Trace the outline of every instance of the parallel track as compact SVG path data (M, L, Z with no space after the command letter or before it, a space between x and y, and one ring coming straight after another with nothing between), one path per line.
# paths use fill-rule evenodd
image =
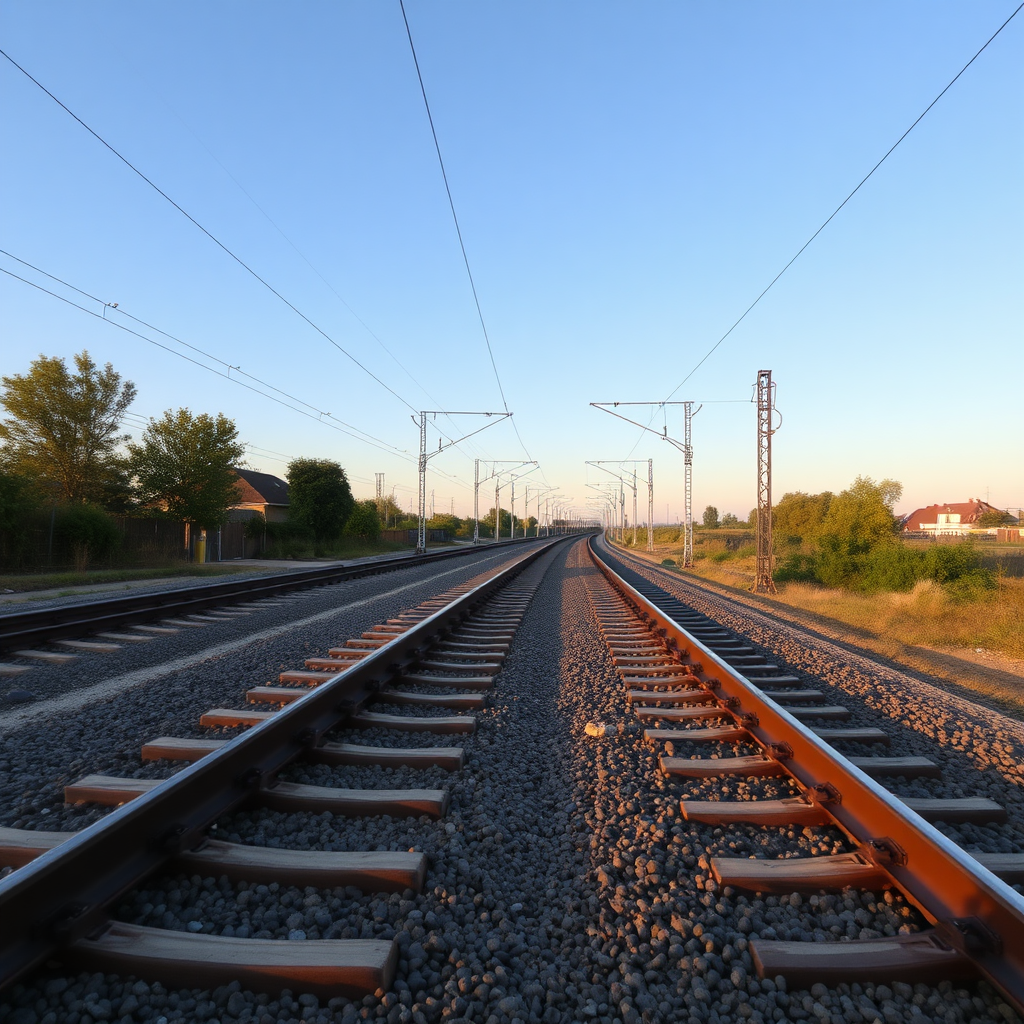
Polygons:
M329 763L425 763L457 768L452 750L335 748L321 744L324 734L345 725L440 732L472 732L472 715L403 718L363 711L366 706L381 701L424 708L464 709L482 705L492 679L479 673L497 671L511 635L531 596L509 583L552 546L540 543L497 571L419 606L338 649L320 668L281 674L287 688L257 688L248 699L280 707L275 711L214 709L203 718L210 725L249 725L248 730L230 741L195 742L160 737L143 756L195 762L159 784L90 776L69 789L68 799L122 804L94 825L70 835L2 830L0 850L6 865L23 865L0 881L0 987L54 957L69 956L72 962L180 981L186 978L215 985L241 978L250 988L301 987L303 991L360 995L388 985L397 954L388 944L342 940L299 943L254 940L225 942L171 932L159 937L110 922L111 904L173 858L199 858L196 869L251 877L345 885L353 866L332 869L329 857L282 856L277 864L247 862L241 851L216 850L212 861L201 856L212 823L232 809L253 803L342 813L443 814L446 799L433 791L388 792L329 790L318 793L276 781L280 771L299 758L327 759ZM387 855L367 855L360 871L365 885L367 873L385 890L411 886Z
M779 801L680 801L684 818L718 824L833 825L845 833L855 854L775 863L721 860L713 866L720 883L755 891L808 892L851 885L892 887L902 892L932 926L932 931L886 939L810 944L757 940L750 948L761 977L787 976L795 984L893 979L933 981L982 974L1019 1008L1024 1007L1024 898L982 863L943 836L922 815L952 820L955 813L992 815L1000 810L989 801L946 801L931 814L928 800L917 801L917 812L874 780L873 775L906 774L928 766L885 764L886 758L847 759L798 717L800 689L764 691L769 685L791 687L798 681L757 665L765 659L738 654L744 645L652 583L631 585L612 567L617 560L603 542L591 542L591 554L615 595L595 598L595 611L626 681L634 707L645 720L693 727L647 730L649 741L719 742L757 749L757 754L731 758L660 758L665 774L697 778L786 776L797 786L799 798ZM1020 878L1021 857L988 858L994 870L1004 869L1008 877ZM811 706L799 717L815 719L822 710ZM752 663L742 671L728 660Z
M0 615L0 650L16 650L61 639L82 637L127 625L189 614L238 601L250 601L290 591L332 584L445 560L474 553L528 542L520 540L499 542L481 547L466 547L343 566L301 570L220 583L206 583L163 591Z

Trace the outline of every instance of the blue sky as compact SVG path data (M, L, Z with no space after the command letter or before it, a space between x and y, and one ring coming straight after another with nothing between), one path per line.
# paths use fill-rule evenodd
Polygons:
M535 475L581 506L600 477L585 460L654 457L657 519L681 514L681 455L663 443L589 407L591 401L663 400L1013 9L1015 3L410 3L406 6L499 373L522 440L504 423L430 462L436 507L471 512L473 457L540 460ZM240 267L10 65L0 60L1 248L79 287L160 328L407 453L418 443L409 408L502 409L456 238L397 2L327 4L6 2L0 10L1 47L401 398L391 395ZM745 514L755 502L753 384L758 368L773 369L783 423L775 438L775 491L841 489L860 473L904 482L902 507L988 495L999 506L1024 505L1021 415L1024 231L1022 115L1023 12L984 53L676 397L708 402L694 420L694 503ZM414 464L274 403L0 274L0 372L23 372L38 353L69 356L85 347L138 384L135 412L144 417L181 405L235 417L255 468L283 474L282 456L332 456L348 468L359 496L370 496L376 471L407 507L415 482ZM3 256L0 266L45 283Z

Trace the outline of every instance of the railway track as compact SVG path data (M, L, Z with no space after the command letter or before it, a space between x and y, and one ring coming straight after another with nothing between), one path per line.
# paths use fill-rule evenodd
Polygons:
M1020 1004L1022 897L1003 881L1024 877L1020 854L970 856L923 818L965 816L1019 848L1014 800L952 798L936 775L943 759L892 757L885 730L814 692L803 678L630 570L627 560L577 542L522 554L515 565L469 580L283 672L271 685L236 687L198 720L152 731L129 778L86 774L69 779L67 799L122 804L73 837L0 829L0 847L16 869L0 882L0 1018L15 1023L117 1019L414 1022L447 1020L667 1024L672 1021L1014 1021Z
M388 941L338 940L288 943L204 936L128 925L110 919L110 907L119 897L169 861L186 870L260 884L281 883L391 891L418 890L424 882L425 862L422 854L381 852L323 854L229 844L210 837L217 821L238 807L255 803L285 813L443 818L448 804L443 789L365 789L313 786L281 780L281 772L299 758L320 764L460 769L463 755L458 747L321 742L325 733L342 728L397 734L466 735L475 731L474 711L482 708L530 596L530 585L513 582L550 545L539 545L504 565L421 604L295 670L281 673L278 685L249 689L246 708L215 707L201 717L202 727L246 729L233 739L156 737L141 750L142 761L185 762L191 765L162 780L88 775L65 788L65 800L118 808L78 834L0 828L0 864L17 869L0 882L0 983L8 984L55 955L91 968L153 977L166 983L244 984L251 988L296 987L319 994L359 996L390 985L398 948Z
M34 646L73 639L80 650L88 650L90 642L102 647L105 643L138 640L138 636L109 636L109 631L169 618L180 618L242 602L249 602L308 588L329 585L420 565L432 564L483 550L474 546L375 560L347 566L339 565L259 576L219 583L209 583L96 601L9 613L0 615L0 651L12 652L29 661L41 658ZM486 550L519 544L523 541L506 541L487 546Z
M594 611L626 687L625 697L646 727L645 740L670 749L659 756L659 770L669 778L702 783L713 779L713 800L680 798L683 819L728 828L739 825L826 828L842 833L844 852L804 857L711 857L708 867L716 885L760 893L810 893L851 888L899 890L932 927L903 934L834 944L756 940L749 949L760 978L782 976L801 986L865 980L925 982L983 974L1019 1007L1024 1005L1024 898L1005 882L1024 882L1024 853L966 853L929 823L1001 823L1007 820L1006 808L986 797L895 797L881 783L887 779L942 778L939 766L927 757L843 756L832 743L857 744L876 749L887 745L890 737L880 729L836 725L851 718L846 706L825 704L826 697L760 654L751 645L647 579L624 580L622 564L603 544L606 561L594 554L605 581L591 591ZM749 788L735 799L725 780L746 779ZM749 780L767 780L771 785L749 785Z

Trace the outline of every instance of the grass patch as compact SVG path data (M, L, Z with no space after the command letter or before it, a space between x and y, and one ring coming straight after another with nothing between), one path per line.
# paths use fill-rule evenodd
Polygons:
M180 577L212 577L247 571L257 571L252 567L232 566L231 563L215 563L200 565L184 565L178 564L161 568L99 570L82 572L70 571L26 575L18 574L0 574L0 589L20 593L69 587L75 587L122 582Z

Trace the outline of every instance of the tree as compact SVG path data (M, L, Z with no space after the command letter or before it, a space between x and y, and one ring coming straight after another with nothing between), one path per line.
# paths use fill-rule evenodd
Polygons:
M858 476L850 487L831 499L821 527L817 565L817 574L821 582L828 586L848 586L855 582L866 563L866 556L883 544L897 544L898 521L893 513L893 506L902 493L902 485L887 478L876 484L872 479Z
M331 460L301 458L291 462L288 467L287 477L289 485L289 518L309 529L314 539L314 550L317 550L323 540L335 537L340 534L353 510L355 503L345 471L338 463Z
M773 508L773 530L776 536L793 544L803 541L814 542L821 535L824 522L834 495L828 491L813 495L799 492L787 492Z
M503 538L509 538L511 530L511 514L509 510L501 509L500 533ZM480 519L480 523L490 528L492 535L494 530L495 522L495 508L491 507L487 514Z
M996 527L1016 522L1013 516L1007 511L992 509L981 514L977 521L977 525L981 527Z
M704 510L702 519L704 528L714 529L719 527L719 514L716 507L709 505Z
M0 402L11 417L0 422L3 461L8 471L55 486L59 502L74 503L103 498L117 446L128 437L119 433L122 418L137 394L135 386L115 372L110 362L100 371L85 350L73 357L78 372L70 372L63 358L41 356L31 363L28 374L0 378Z
M455 535L461 525L460 519L452 514L448 513L437 513L427 520L426 525L427 529L446 530L451 536Z
M821 525L821 536L842 543L852 553L865 552L881 541L893 538L897 532L898 522L893 512L893 506L902 493L902 485L890 479L884 479L876 484L871 478L858 476L850 487L831 499Z
M738 518L735 514L728 512L722 515L720 525L723 527L729 527L734 528L740 525L740 522Z
M186 407L175 411L167 410L160 419L151 419L140 443L128 444L129 465L135 477L140 504L200 528L211 528L223 522L227 510L238 498L236 465L244 455L244 446L237 441L238 431L232 420L218 413L216 417L206 414L193 415Z
M372 500L356 501L345 525L345 533L359 538L365 541L378 541L381 533L381 526L376 501Z

